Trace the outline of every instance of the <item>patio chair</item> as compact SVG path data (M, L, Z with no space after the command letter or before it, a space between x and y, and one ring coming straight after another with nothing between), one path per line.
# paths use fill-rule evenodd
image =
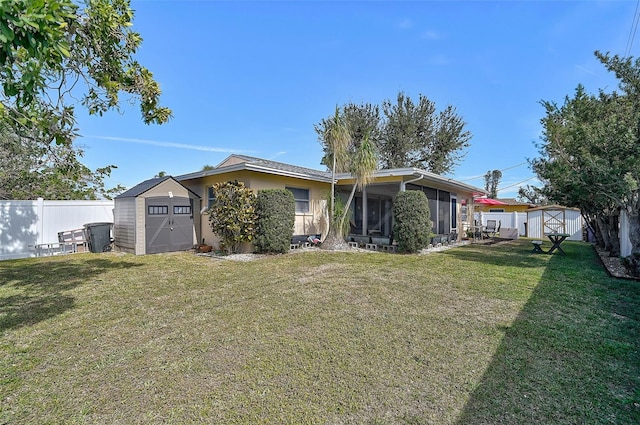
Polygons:
M482 231L483 239L486 235L487 238L492 237L494 237L499 230L499 228L496 228L497 224L497 220L487 220L487 224L483 230Z

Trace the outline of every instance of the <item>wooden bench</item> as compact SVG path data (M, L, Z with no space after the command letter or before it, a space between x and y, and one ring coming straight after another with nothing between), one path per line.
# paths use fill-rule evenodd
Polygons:
M539 240L535 240L531 241L531 242L533 246L533 253L537 253L544 254L544 252L541 247L543 243L543 241Z

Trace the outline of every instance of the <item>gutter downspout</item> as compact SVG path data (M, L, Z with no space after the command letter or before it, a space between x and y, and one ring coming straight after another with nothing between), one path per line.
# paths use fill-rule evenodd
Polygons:
M406 190L406 184L415 182L423 179L424 177L425 176L421 176L419 177L405 182L405 181L400 182L400 191L403 192Z

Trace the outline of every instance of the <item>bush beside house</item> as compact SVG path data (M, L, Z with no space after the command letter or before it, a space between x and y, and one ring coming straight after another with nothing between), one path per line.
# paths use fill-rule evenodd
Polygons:
M394 238L398 243L398 247L399 251L413 253L418 251L428 246L430 240L432 223L431 225L430 212L427 196L421 191L410 190L398 193L393 209L393 212L395 220L393 228Z
M246 187L243 182L233 181L228 182L213 184L213 191L215 199L209 211L210 214L209 219L211 227L214 233L218 234L222 240L225 249L227 253L236 253L243 242L252 242L255 235L255 221L256 217L255 208L256 198L252 190Z
M289 251L292 236L294 232L295 216L295 201L291 191L284 189L267 189L258 191L256 202L256 224L255 229L256 233L254 242L257 252L268 253L283 253Z

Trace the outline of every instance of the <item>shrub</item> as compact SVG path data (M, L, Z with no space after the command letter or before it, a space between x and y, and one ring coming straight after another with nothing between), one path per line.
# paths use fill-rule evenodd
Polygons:
M213 232L219 235L223 242L227 253L237 252L239 247L242 242L248 242L253 240L256 215L255 212L255 196L252 190L245 187L244 182L233 181L213 184L213 190L215 199L209 211L210 214L209 219Z
M283 253L288 251L289 249L294 230L295 216L295 201L293 195L289 190L283 189L267 189L258 191L256 202L256 227L255 244L258 252L271 253Z
M431 225L430 213L427 196L422 192L411 190L398 193L393 207L394 221L393 231L394 233L394 238L398 243L398 250L404 252L417 252L427 246L430 240L432 223Z

